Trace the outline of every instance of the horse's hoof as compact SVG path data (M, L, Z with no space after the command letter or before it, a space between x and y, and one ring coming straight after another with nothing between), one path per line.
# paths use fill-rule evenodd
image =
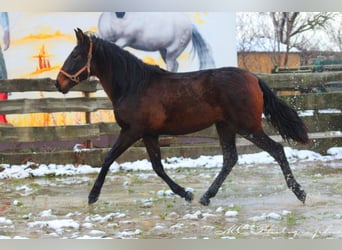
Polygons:
M299 200L304 204L305 204L306 198L306 192L304 190L300 190L296 195Z
M292 192L295 194L298 199L299 200L304 204L305 204L306 198L306 192L302 189L300 185L295 186L293 189L292 187Z
M98 200L98 196L89 196L88 199L88 205L90 205L94 203Z
M202 196L202 197L199 201L199 203L205 206L208 206L210 203L210 199L204 196Z
M184 197L187 202L191 202L192 201L194 196L193 196L192 192L188 191L186 191L185 196L186 197Z

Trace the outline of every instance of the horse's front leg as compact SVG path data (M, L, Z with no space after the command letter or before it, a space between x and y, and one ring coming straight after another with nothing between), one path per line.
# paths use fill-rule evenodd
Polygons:
M187 191L182 187L173 181L165 172L163 166L161 162L161 154L158 140L158 136L144 136L143 139L152 164L152 166L154 170L157 174L160 177L165 181L174 193L177 194L183 198L185 198L186 201L191 202L193 199L193 194L189 191Z
M96 202L97 201L99 196L107 173L112 163L126 150L135 142L141 137L136 133L132 132L134 131L128 130L121 130L120 134L112 148L107 154L102 165L102 167L98 176L89 194L88 199L88 204L92 204Z

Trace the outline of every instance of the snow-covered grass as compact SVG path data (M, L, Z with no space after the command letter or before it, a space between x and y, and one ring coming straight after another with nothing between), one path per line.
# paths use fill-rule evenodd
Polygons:
M201 206L194 201L191 205L185 204L165 186L161 191L158 183L153 192L145 191L141 197L136 189L140 180L155 185L149 177L154 174L149 160L112 164L110 170L113 174L121 170L130 171L119 180L125 191L126 185L134 191L130 194L127 190L127 196L131 195L126 201L114 200L100 200L94 207L82 206L84 200L76 202L67 210L69 198L62 202L44 202L51 200L46 198L49 194L45 192L41 195L34 191L45 178L35 178L36 185L29 185L31 177L57 176L55 182L63 181L70 188L89 181L93 177L84 175L98 173L100 168L84 165L76 165L42 164L30 163L19 165L1 164L0 183L10 183L10 187L2 186L16 193L0 198L0 239L48 238L98 239L109 238L189 238L201 239L210 238L232 239L239 238L262 238L311 238L315 237L326 238L342 238L340 203L341 178L326 174L327 179L321 180L321 172L312 171L306 179L305 187L316 185L325 186L329 184L328 178L335 178L331 182L336 193L327 193L316 186L310 190L309 204L305 207L298 203L291 193L287 191L284 182L281 190L274 188L274 181L262 187L262 193L270 198L257 199L253 204L252 196L244 197L249 185L237 185L246 177L235 176L224 189L220 190L219 197L208 207ZM207 186L207 174L212 179L217 168L222 166L222 155L215 156L201 156L195 159L174 157L163 160L165 168L170 169L191 168L191 172L196 171L192 168L203 168L203 175L189 176L191 185L198 185L196 178L200 177ZM342 147L330 148L325 156L309 150L299 150L286 147L285 152L289 162L296 166L301 165L305 166L320 165L315 162L330 163L323 165L341 168L341 164L332 164L342 159ZM273 158L265 152L245 154L239 156L238 164L242 166L276 164ZM277 204L284 197L283 189L289 196L288 202ZM300 167L298 171L305 171L307 167ZM131 178L138 182L133 186ZM125 207L119 207L124 203L129 205ZM339 171L331 171L338 176ZM40 200L42 207L35 199ZM185 171L179 171L183 176ZM245 168L248 172L253 169ZM148 173L141 173L142 169ZM56 200L60 201L59 195ZM202 195L194 192L198 196ZM229 204L234 200L234 204Z
M0 164L2 171L0 174L0 179L19 179L32 177L51 176L67 176L91 174L95 174L99 172L100 168L87 165L80 165L76 166L72 164L61 165L53 163L49 164L38 164L30 162L20 165ZM217 155L213 156L201 156L195 159L180 157L174 157L163 160L163 164L166 169L191 168L203 167L206 168L214 168L222 166L222 155ZM323 162L342 159L342 147L335 147L331 148L327 151L327 155L323 155L309 150L299 150L288 147L285 147L285 152L289 162L292 163L296 162L319 161L323 161ZM274 159L266 152L261 152L259 153L239 155L238 164L242 165L265 164L275 163ZM140 161L128 162L120 164L114 162L110 168L110 172L116 172L122 170L136 171L139 170L152 170L151 163L147 160L138 160Z
M316 111L321 114L340 114L341 112L341 110L337 109L325 109L321 110ZM314 110L307 110L303 111L298 111L299 116L303 117L306 116L313 116L314 114Z
M62 233L65 229L69 228L74 229L79 229L80 225L75 221L71 219L54 219L56 220L41 221L29 222L28 225L29 228L37 227L42 228L48 228L54 230L58 233Z

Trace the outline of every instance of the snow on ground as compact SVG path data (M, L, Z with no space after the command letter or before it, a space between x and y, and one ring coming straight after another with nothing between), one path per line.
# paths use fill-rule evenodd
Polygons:
M28 225L29 228L37 227L42 228L48 228L54 230L58 233L62 233L66 228L79 229L80 226L79 223L71 219L54 219L56 220L42 221L29 222Z
M26 230L32 233L34 238L36 234L49 238L66 238L89 239L110 238L133 239L144 233L160 236L167 235L180 235L190 227L200 227L204 233L193 237L184 236L184 238L205 238L206 233L222 239L235 239L235 236L252 235L268 235L272 237L281 237L281 231L277 232L277 227L282 228L283 225L290 225L283 237L301 237L312 238L316 237L316 231L298 234L295 227L292 234L292 227L297 226L299 231L304 229L300 227L300 223L296 224L294 220L300 220L302 213L295 210L306 212L306 208L291 207L291 211L274 208L253 211L246 215L246 209L240 210L239 206L231 205L224 207L190 207L184 206L184 213L179 212L176 208L161 214L157 210L153 211L144 210L141 216L146 218L164 216L164 219L153 224L137 224L129 210L118 212L103 213L99 210L95 210L89 213L85 210L69 212L65 214L48 206L36 211L36 215L29 214L22 216L23 220L10 218L10 214L0 214L0 239L25 239L20 234L18 223L24 223ZM33 162L21 165L0 164L0 179L21 179L33 176L67 176L82 175L99 172L99 168L83 165L77 167L71 164L64 165L52 164L43 164L39 165ZM291 163L324 162L342 160L342 147L334 147L327 150L327 155L323 155L307 150L301 150L285 147L286 156ZM167 169L203 167L201 168L212 168L221 167L222 161L222 154L213 156L201 156L195 159L179 157L168 158L162 161ZM246 166L257 164L275 164L274 159L266 152L240 155L238 164ZM142 170L152 171L150 162L145 160L120 164L114 163L109 170L114 173L123 170L137 171ZM32 188L26 185L18 184L15 190L20 192L24 196L32 195ZM340 223L342 217L341 213L333 212L333 219L325 214L323 219L330 219L329 223ZM161 190L156 192L158 197L172 199L175 195L169 190ZM152 207L153 199L144 197L142 204L143 210ZM20 208L22 203L16 199L5 204L12 204ZM327 233L326 237L342 238L339 230L338 233L331 235ZM314 215L306 215L306 221L313 220ZM219 229L215 225L219 222L224 222ZM82 176L76 178L85 178L77 181L86 181L87 177ZM145 174L138 174L139 178L146 178ZM319 237L325 237L324 229ZM324 214L320 210L317 214ZM317 173L314 177L320 177ZM339 224L335 228L340 229ZM309 209L314 208L309 205Z
M326 109L322 110L318 110L317 112L320 114L337 114L341 113L341 110L337 109ZM306 110L302 111L298 111L299 116L303 117L306 116L313 116L315 111L313 110Z
M28 178L33 176L37 177L46 176L67 176L91 174L99 172L100 168L94 167L87 165L82 165L76 166L72 164L61 165L53 163L46 165L29 162L21 165L0 164L1 170L0 175L0 179L17 179ZM324 162L342 159L342 147L334 147L327 150L327 155L323 155L309 150L299 150L288 147L285 147L285 152L289 163L315 161L322 161ZM163 160L164 167L167 169L188 168L204 167L209 168L221 167L222 163L222 155L217 155L213 156L201 156L195 159L179 157L174 157ZM243 165L266 164L275 163L274 159L266 152L261 152L259 153L239 155L238 164ZM110 172L116 172L122 170L128 170L132 171L143 170L152 170L151 163L147 160L141 160L133 162L128 162L120 164L114 162L110 168ZM30 190L23 186L22 189L29 193Z

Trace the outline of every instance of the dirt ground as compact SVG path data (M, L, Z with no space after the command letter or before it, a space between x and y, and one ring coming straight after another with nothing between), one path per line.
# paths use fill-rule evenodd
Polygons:
M87 206L87 195L97 175L85 175L58 177L46 177L12 180L0 180L0 238L91 238L188 239L280 239L342 238L342 161L325 162L318 161L291 165L297 180L307 192L307 201L304 206L287 188L279 167L273 163L255 166L236 166L216 196L207 208L199 204L198 200L220 169L216 168L208 169L204 168L167 170L169 174L180 184L193 189L195 200L190 204L171 193L165 183L151 171L136 171L113 173L108 175L98 202L91 206Z

